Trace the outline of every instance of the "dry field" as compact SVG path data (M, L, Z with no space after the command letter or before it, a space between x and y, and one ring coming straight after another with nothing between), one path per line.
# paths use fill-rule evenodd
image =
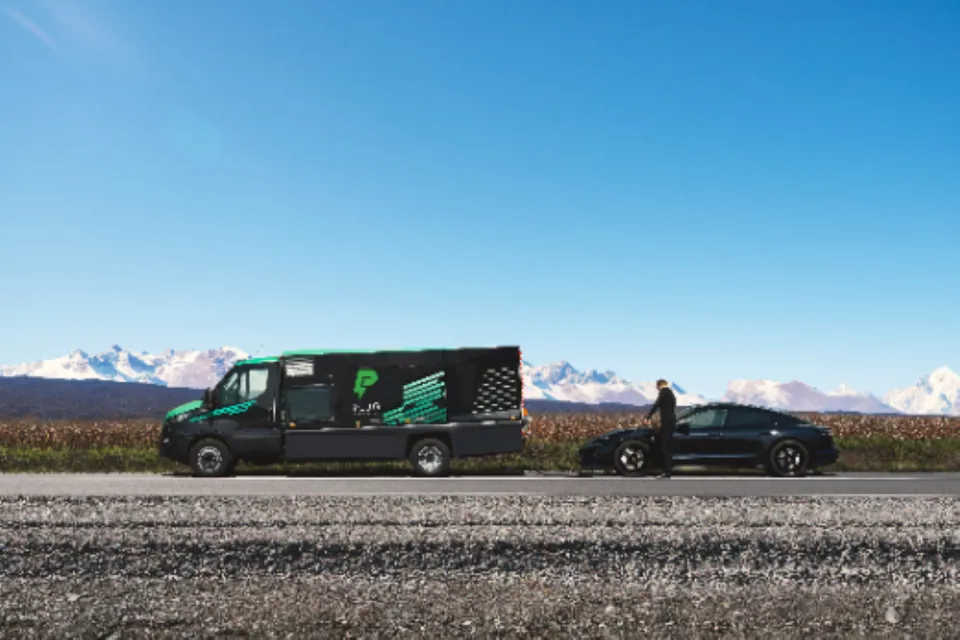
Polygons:
M150 449L155 447L159 437L160 423L154 420L104 421L43 421L28 419L0 419L0 448L33 448L94 449L112 447ZM839 438L882 437L898 440L932 440L960 438L960 417L901 417L879 416L822 415L804 414L813 417L818 424L830 427ZM636 425L642 414L534 414L533 435L539 441L549 443L563 443L580 441L619 427Z

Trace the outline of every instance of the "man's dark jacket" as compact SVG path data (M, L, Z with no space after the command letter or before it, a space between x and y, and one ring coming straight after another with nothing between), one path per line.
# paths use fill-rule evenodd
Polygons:
M659 390L658 398L649 412L647 418L651 417L656 411L660 412L662 428L672 429L676 423L676 398L672 390L667 386Z

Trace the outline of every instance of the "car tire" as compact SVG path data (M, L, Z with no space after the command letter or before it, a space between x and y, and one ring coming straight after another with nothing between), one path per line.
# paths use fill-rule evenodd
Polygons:
M414 444L410 452L409 460L413 468L414 475L421 477L442 477L448 475L451 461L451 453L449 447L441 440L434 438L427 438L418 441Z
M234 457L225 443L220 440L212 438L205 438L194 444L190 451L189 463L196 477L222 477L231 473L235 465Z
M619 475L627 477L635 477L644 475L649 468L650 448L648 444L638 439L628 439L618 445L614 452L613 465L615 472Z
M810 461L809 451L803 444L795 440L784 440L772 445L768 457L768 472L772 475L778 477L802 477L807 474Z

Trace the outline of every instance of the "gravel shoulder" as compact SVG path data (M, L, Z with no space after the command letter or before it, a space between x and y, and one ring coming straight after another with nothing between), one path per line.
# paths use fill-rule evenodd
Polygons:
M0 498L0 633L20 637L225 637L673 637L949 637L960 625L960 499L942 498L566 498L477 496L473 497L373 497Z

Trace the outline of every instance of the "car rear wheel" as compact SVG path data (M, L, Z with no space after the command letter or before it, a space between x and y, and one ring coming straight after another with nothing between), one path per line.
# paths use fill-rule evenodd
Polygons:
M416 442L410 451L410 459L415 475L422 477L440 477L448 474L451 460L450 448L440 439L428 438Z
M233 456L226 444L219 440L209 438L198 441L191 449L189 462L196 477L221 477L229 474L234 466Z
M809 462L809 454L805 446L794 440L786 440L776 443L770 450L768 465L770 474L779 477L802 477L807 473Z
M633 439L629 439L620 444L615 450L613 464L615 472L621 476L632 477L643 475L647 470L649 466L649 446L645 443L639 440Z

